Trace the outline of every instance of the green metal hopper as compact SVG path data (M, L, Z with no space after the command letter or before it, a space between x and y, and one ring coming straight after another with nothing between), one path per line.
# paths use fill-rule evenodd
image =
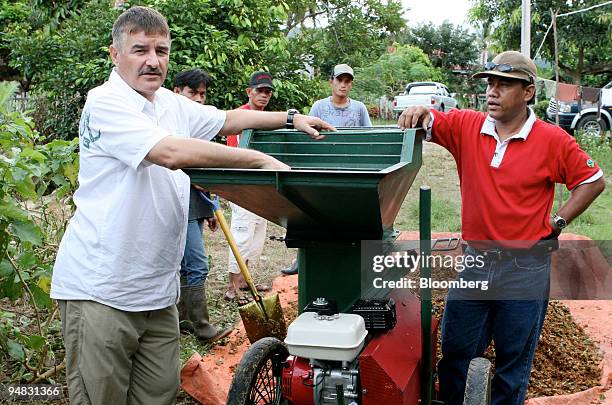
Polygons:
M327 132L324 140L313 140L303 133L292 130L262 131L246 130L241 137L240 147L258 150L273 156L292 167L291 171L244 169L184 169L193 182L287 229L286 246L299 248L298 262L299 274L299 306L300 310L309 302L320 296L337 299L339 310L346 311L357 298L372 296L380 292L363 291L360 261L362 240L386 240L395 238L393 222L409 189L422 163L422 141L414 129L404 131L388 127L344 128L336 132Z

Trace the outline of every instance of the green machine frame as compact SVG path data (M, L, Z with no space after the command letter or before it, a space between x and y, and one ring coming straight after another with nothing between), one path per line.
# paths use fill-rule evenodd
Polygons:
M240 147L254 149L275 157L292 168L286 171L251 169L195 168L184 169L193 182L287 229L285 244L291 248L298 248L298 281L299 311L316 298L323 297L336 300L340 312L347 312L358 298L386 297L390 290L371 288L374 272L362 270L363 241L394 241L399 233L393 229L393 223L422 163L422 137L417 135L415 129L404 130L388 127L339 128L338 132L326 132L324 140L313 140L303 133L292 130L263 131L245 130L241 136ZM424 256L431 253L431 192L428 187L420 187L420 251ZM431 309L431 291L421 289L421 325L422 359L429 359L432 355ZM422 361L421 403L431 404L433 390L433 374L431 361ZM404 275L398 268L395 273L386 274L386 279L398 279ZM430 269L423 265L420 276L429 277Z
M346 312L357 299L384 295L385 291L364 288L364 277L374 277L361 271L361 242L369 240L394 240L398 234L393 228L393 223L422 163L422 141L415 131L384 127L366 128L343 128L336 132L327 132L324 140L313 140L305 134L294 130L259 131L247 130L241 136L240 147L258 150L270 155L289 165L293 170L283 171L247 169L184 169L193 182L287 229L285 241L288 247L298 248L299 290L299 304L300 313L306 304L320 296L336 299L340 311Z

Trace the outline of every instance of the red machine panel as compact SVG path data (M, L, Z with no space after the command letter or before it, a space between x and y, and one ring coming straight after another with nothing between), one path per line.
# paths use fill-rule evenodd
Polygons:
M421 356L420 301L407 289L399 289L392 292L389 296L396 302L397 324L395 328L385 333L381 333L370 341L359 357L363 405L378 405L382 404L407 405L417 404L420 396L421 378L420 364ZM434 318L432 322L433 357L430 361L435 362L438 320Z

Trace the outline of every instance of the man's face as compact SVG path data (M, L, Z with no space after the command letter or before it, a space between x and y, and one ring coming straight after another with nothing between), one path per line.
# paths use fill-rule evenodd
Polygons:
M249 99L250 103L258 110L262 110L266 107L269 102L272 95L273 90L267 87L253 88L249 87L246 89Z
M201 104L204 104L206 100L207 89L205 85L203 83L195 90L188 86L185 86L181 88L177 87L174 88L174 92L178 94L182 95L192 100Z
M155 91L159 89L164 82L167 72L169 60L170 44L170 40L168 36L161 34L146 35L143 30L139 32L130 34L124 34L122 43L119 49L112 44L110 48L110 52L112 60L116 67L119 74L127 84L150 101L153 101Z
M348 97L351 90L352 89L353 79L349 74L342 74L330 81L332 89L332 95L337 97L344 98Z
M529 100L533 97L536 88L532 85L525 86L521 80L491 76L487 78L487 88L486 92L487 102L487 111L491 117L502 122L510 120L525 109Z

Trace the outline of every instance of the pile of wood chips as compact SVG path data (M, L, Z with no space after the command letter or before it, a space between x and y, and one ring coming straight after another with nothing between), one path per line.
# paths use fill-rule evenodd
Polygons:
M567 307L557 301L550 301L540 341L536 351L530 378L527 398L534 398L544 396L564 395L583 391L599 385L601 374L600 364L603 358L597 347L584 332L583 328L575 323ZM444 305L444 300L434 300L433 305L434 316L441 318ZM495 356L494 346L493 345L486 351L485 356L494 362ZM438 361L441 356L440 350L438 350ZM438 343L440 348L440 334Z
M533 397L558 395L579 392L599 385L601 374L600 364L602 360L601 354L596 346L585 333L582 327L575 323L567 307L557 301L551 301L549 306L540 342L537 349L531 374L528 393L529 398Z

